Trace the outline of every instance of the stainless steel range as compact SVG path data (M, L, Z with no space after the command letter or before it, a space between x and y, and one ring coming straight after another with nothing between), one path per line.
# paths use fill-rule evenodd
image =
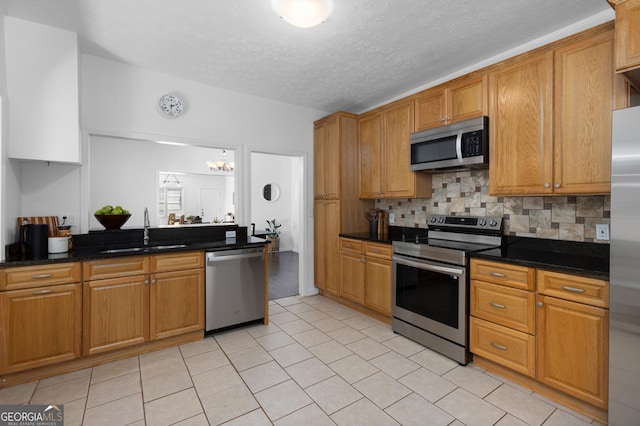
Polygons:
M393 331L405 336L464 365L469 361L468 343L468 314L469 304L468 253L497 247L501 245L502 237L502 217L485 217L431 216L428 220L428 236L426 240L418 238L411 241L393 241L393 309L392 327Z

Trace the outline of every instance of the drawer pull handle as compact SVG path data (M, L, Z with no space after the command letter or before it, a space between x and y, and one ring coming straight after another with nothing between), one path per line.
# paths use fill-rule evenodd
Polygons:
M32 292L32 295L41 295L50 293L53 291L50 289L46 289L48 290L40 290Z
M504 309L507 307L504 305L493 302L489 302L488 304L492 307L499 309Z
M506 351L508 348L506 346L502 345L499 344L494 342L490 342L490 345L495 348L501 350Z
M53 276L51 273L42 273L44 274L40 274L32 275L31 278L34 279L40 279L49 278Z
M348 248L353 248L353 245L351 244L345 244L345 247Z
M494 277L505 278L506 278L506 275L502 273L494 272L490 272L489 275Z
M379 249L373 249L372 252L375 253L379 253L382 251Z
M585 291L584 289L567 286L562 285L560 288L567 291L577 293L584 293Z

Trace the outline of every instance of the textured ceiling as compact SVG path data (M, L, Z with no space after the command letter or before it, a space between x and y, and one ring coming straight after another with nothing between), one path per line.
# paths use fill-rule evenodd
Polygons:
M67 29L78 33L82 52L158 71L221 88L330 112L341 109L358 112L471 66L503 52L587 18L613 13L605 0L334 0L334 11L325 23L311 29L300 29L287 24L274 14L267 0L0 0L0 6L6 15Z

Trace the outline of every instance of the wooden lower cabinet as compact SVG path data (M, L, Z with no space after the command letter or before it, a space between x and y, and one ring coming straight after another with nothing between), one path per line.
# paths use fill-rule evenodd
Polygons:
M505 367L508 377L560 401L581 412L600 420L605 419L608 400L608 316L609 299L608 282L604 280L472 258L470 267L471 275L470 326L470 351L481 358L477 360L480 366L492 367L483 363L485 359L501 368ZM524 380L512 371L528 377Z
M204 271L200 268L193 270L164 272L151 275L150 296L150 339L153 340L204 329Z
M143 343L149 340L149 288L148 275L139 275L137 276L90 281L84 283L84 298L83 309L84 313L83 340L83 355L91 355L124 347Z
M2 332L2 351L0 373L7 374L70 360L81 357L82 303L82 287L80 283L74 283L9 291L0 293L0 328Z
M90 355L122 348L153 340L204 329L204 256L202 252L187 252L185 253L165 254L148 257L142 256L85 262L84 269L92 272L95 279L84 283L84 294L83 313L84 317L83 354Z
M392 260L378 259L367 255L365 266L365 295L364 304L371 309L375 310L387 316L391 316L391 294L392 290L391 286Z
M334 295L338 295L339 290L338 286L339 280L339 245L340 215L340 200L315 200L314 205L314 274L315 286Z
M391 316L391 272L392 268L391 255L391 246L387 244L381 244L340 238L340 287L339 296L378 312L386 316Z
M537 331L538 345L537 349L538 367L538 380L600 408L606 408L608 401L608 310L547 296L538 295Z

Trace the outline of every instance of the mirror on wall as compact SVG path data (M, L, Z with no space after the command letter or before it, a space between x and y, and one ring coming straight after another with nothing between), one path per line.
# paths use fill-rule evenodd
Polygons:
M263 186L262 193L263 198L267 201L274 202L280 197L280 189L277 184L270 183Z
M175 217L199 217L202 222L214 223L216 219L223 220L228 213L236 214L234 201L235 179L233 171L211 170L210 163L218 161L224 156L227 162L233 162L234 151L215 148L117 137L92 135L89 144L89 225L89 229L102 229L91 213L106 204L119 205L130 211L132 215L125 227L143 227L144 209L148 207L152 226L167 225L169 214L174 213Z

